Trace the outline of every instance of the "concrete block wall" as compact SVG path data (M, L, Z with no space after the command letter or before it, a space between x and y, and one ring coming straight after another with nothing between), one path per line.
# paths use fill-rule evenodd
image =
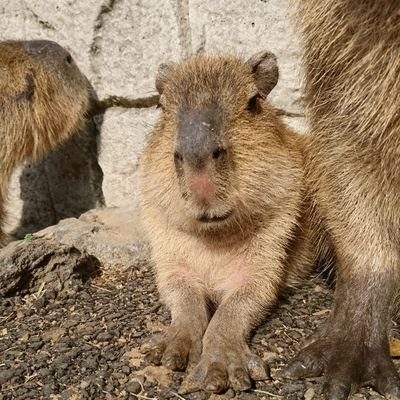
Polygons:
M157 119L159 111L154 107L154 79L159 63L169 60L177 61L199 51L228 51L247 57L260 50L269 49L277 55L280 69L280 80L270 97L274 105L282 110L288 123L299 130L306 129L302 115L299 61L299 44L295 33L291 0L219 0L148 0L144 1L120 0L32 0L28 1L0 0L0 40L44 38L54 40L69 49L78 65L87 76L100 99L116 96L124 107L109 107L104 114L88 122L86 130L41 160L23 166L14 174L8 206L10 216L8 230L16 232L19 236L57 222L61 218L78 215L90 208L102 206L131 206L136 203L136 172L139 158L147 135Z

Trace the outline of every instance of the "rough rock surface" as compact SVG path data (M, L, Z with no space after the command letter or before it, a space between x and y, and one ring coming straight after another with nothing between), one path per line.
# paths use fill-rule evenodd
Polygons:
M30 292L25 284L20 290L20 295L15 295L15 290L0 298L0 400L46 399L57 400L99 399L204 400L242 399L247 400L265 399L320 400L321 379L287 381L280 377L280 372L287 362L298 350L305 339L331 311L332 292L319 277L315 277L282 299L251 339L250 345L271 367L271 380L257 383L249 392L235 393L231 390L221 395L210 395L203 392L178 397L177 391L185 373L173 373L165 368L149 365L142 351L152 334L162 332L169 323L168 311L159 303L148 251L135 209L114 209L94 210L85 214L79 219L70 218L21 241L10 244L0 254L0 283L4 278L4 266L7 259L31 271L46 271L46 275L38 278ZM383 398L366 387L351 399L377 400ZM89 258L96 267L93 274L83 275ZM49 277L66 276L63 287L56 284ZM15 269L14 278L22 271ZM394 361L400 371L400 362Z
M35 293L42 285L44 289L58 292L63 289L75 286L100 272L100 265L103 271L108 268L129 268L133 265L141 264L149 261L149 248L141 233L138 209L126 209L110 208L93 210L82 215L79 219L71 218L60 221L57 225L49 227L32 235L28 234L24 240L10 243L7 247L0 249L0 296L8 296L14 294L24 294L28 292Z
M57 292L70 287L75 287L88 279L91 275L95 275L99 270L99 264L98 260L92 257L72 246L65 246L56 241L39 239L33 242L23 243L14 242L0 252L0 297L5 296L11 296L17 294L24 294L28 292L44 290L40 288L47 288Z

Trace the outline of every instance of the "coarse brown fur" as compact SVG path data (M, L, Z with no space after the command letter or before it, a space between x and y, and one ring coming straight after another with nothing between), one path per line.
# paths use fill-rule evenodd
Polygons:
M5 217L5 206L8 183L14 168L25 161L39 157L70 137L77 130L84 119L84 115L88 107L89 100L87 80L81 73L68 52L55 43L47 41L7 41L0 43L0 117L1 121L0 132L0 247L6 243L8 239L2 229Z
M370 385L390 399L400 399L400 383L389 354L388 335L392 308L400 283L400 195L400 3L395 0L364 1L348 0L305 0L300 2L300 22L305 44L304 55L308 104L312 133L306 161L307 177L313 191L316 210L325 222L338 259L338 274L334 312L308 347L304 349L289 367L288 375L294 377L325 375L325 394L328 399L344 399L362 385Z
M149 138L142 160L140 179L144 223L147 227L156 267L158 288L162 299L172 313L172 322L169 331L153 350L153 360L174 369L185 369L188 365L197 365L184 382L182 393L201 389L218 392L230 386L239 390L249 389L250 379L264 379L266 375L262 362L249 351L246 340L252 328L256 326L275 302L281 288L308 272L315 259L305 238L307 226L299 224L304 218L303 146L306 139L288 129L277 116L265 98L278 79L275 57L270 53L258 53L247 62L229 55L198 55L179 64L161 68L156 84L161 93L162 118ZM200 142L196 135L203 135L206 131Z

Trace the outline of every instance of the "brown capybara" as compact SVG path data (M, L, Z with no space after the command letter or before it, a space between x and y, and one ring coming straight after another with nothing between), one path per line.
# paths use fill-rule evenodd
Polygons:
M246 62L230 55L197 55L179 64L166 64L161 67L155 84L159 92L162 117L149 139L140 165L140 186L144 221L152 247L159 293L171 313L172 321L168 331L152 350L153 362L178 370L192 369L180 388L183 394L201 389L218 393L230 387L246 391L254 380L266 379L267 375L263 362L249 350L246 340L249 334L276 301L280 289L308 271L314 259L304 238L304 227L300 226L304 205L303 158L302 149L304 138L295 134L282 123L265 99L278 81L278 69L275 56L267 51L255 55Z
M0 132L0 247L8 241L7 235L2 231L5 215L5 204L9 179L15 167L27 160L37 158L67 139L77 130L84 119L84 115L89 105L89 88L87 80L80 71L69 53L55 42L43 40L33 40L31 41L10 41L0 42L0 117L1 121Z
M334 310L320 330L289 366L286 375L295 378L325 374L324 394L328 400L343 400L362 385L370 385L389 399L400 399L400 382L389 353L388 337L391 318L400 283L400 34L400 2L396 0L304 0L299 3L300 25L304 37L307 99L312 133L305 163L307 178L313 191L315 206L326 226L338 260L338 271Z

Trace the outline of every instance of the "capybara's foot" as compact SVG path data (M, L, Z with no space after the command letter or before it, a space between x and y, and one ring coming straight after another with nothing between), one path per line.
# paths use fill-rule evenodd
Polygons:
M251 353L247 345L243 343L232 342L215 344L215 346L204 352L199 363L183 382L180 391L183 394L203 390L210 392L219 393L231 388L238 391L243 391L251 388L251 380L264 380L269 378L269 370L261 358Z
M390 400L400 400L400 381L388 351L388 345L376 343L368 346L357 338L343 337L333 338L328 336L325 340L320 338L307 346L291 361L284 372L284 376L291 379L299 379L324 375L325 380L323 392L327 400L344 400L363 386L370 386Z
M196 364L200 358L202 345L201 340L201 336L191 334L187 331L175 328L177 327L169 327L166 333L153 337L151 343L146 351L148 355L149 360L156 365L162 365L170 369L180 371L184 371L188 366Z

